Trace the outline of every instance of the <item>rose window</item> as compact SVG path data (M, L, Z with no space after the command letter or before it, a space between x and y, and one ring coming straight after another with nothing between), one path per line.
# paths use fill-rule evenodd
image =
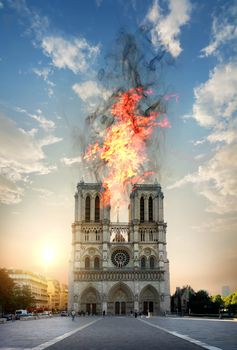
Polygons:
M124 250L117 250L113 252L111 258L113 264L118 267L121 268L129 263L130 258L128 252Z

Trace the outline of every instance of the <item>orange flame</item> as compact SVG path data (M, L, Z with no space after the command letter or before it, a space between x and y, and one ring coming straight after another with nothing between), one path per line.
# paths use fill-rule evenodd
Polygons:
M147 116L138 115L137 105L142 98L144 92L142 88L135 88L119 94L116 101L112 107L111 112L115 119L115 123L107 129L107 133L101 146L98 141L93 145L90 144L84 157L88 162L98 157L106 163L108 171L108 176L103 179L103 185L104 191L102 196L104 205L113 204L120 201L124 192L129 184L134 184L139 182L143 182L145 178L153 173L152 171L142 172L142 166L146 160L146 141L152 134L154 126L169 127L169 122L166 117L161 121L157 121L159 114L154 112Z

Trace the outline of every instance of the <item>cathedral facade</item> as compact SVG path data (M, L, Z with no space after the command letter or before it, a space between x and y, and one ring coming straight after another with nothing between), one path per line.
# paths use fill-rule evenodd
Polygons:
M111 315L127 315L136 312L145 314L162 315L170 310L169 263L166 250L166 225L163 215L163 194L159 183L149 184L135 184L130 194L129 215L129 223L110 222L110 206L103 207L101 197L102 184L98 183L85 183L81 181L77 186L75 197L75 219L72 225L72 253L70 261L69 286L69 298L68 309L92 315L105 313Z

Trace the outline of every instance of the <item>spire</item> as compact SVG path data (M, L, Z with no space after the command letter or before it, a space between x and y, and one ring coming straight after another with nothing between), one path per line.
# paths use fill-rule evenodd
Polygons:
M119 204L118 204L116 209L117 211L117 223L119 223Z

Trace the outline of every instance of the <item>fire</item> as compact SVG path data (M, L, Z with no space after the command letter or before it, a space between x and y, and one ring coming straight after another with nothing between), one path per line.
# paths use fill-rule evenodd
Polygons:
M115 123L108 128L101 146L98 141L93 145L90 144L84 157L88 161L95 159L98 157L106 163L108 174L103 180L103 185L104 191L102 196L104 204L107 205L111 202L115 203L119 203L128 185L140 182L144 182L145 178L153 173L152 171L143 172L142 166L145 162L147 157L146 146L146 141L151 135L155 126L166 127L170 126L167 117L160 121L156 120L159 116L158 113L152 112L147 116L139 115L138 106L139 101L144 97L144 91L142 88L135 88L119 94L116 101L111 108L111 113L114 117Z

